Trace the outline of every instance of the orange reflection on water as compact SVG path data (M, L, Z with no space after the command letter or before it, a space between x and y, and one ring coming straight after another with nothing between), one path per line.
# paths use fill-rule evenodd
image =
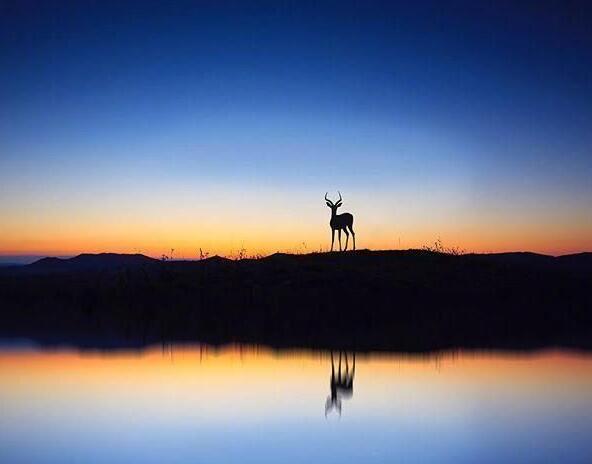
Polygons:
M192 408L219 418L231 411L267 416L280 413L293 400L306 412L312 403L314 412L328 391L330 369L329 353L299 352L278 352L257 348L229 347L222 349L164 346L143 351L110 353L62 351L46 352L5 352L0 355L1 395L13 401L70 401L74 398L90 398L107 406L130 402L150 409L152 403L165 404L173 410ZM559 352L545 352L520 356L509 354L447 354L436 356L357 355L356 377L352 407L360 407L370 410L397 404L396 398L422 398L423 403L457 403L465 399L491 395L581 395L592 389L592 360L586 356Z

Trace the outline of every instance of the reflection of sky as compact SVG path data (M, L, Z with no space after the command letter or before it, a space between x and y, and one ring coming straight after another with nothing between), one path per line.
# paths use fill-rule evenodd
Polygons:
M7 462L300 462L307 460L335 462L427 462L584 462L592 449L586 434L592 424L592 359L551 353L524 357L463 355L435 360L419 358L357 358L353 398L344 401L341 420L334 415L324 420L324 401L329 392L330 361L327 356L293 353L289 355L247 351L208 352L201 361L199 350L175 349L172 356L159 350L143 354L91 354L7 352L0 356L0 405L0 461Z
M70 254L83 251L141 251L155 255L173 248L194 258L199 247L213 252L299 250L305 241L309 250L327 245L327 211L321 198L325 191L341 189L346 195L345 208L355 211L361 247L418 247L440 237L447 243L476 251L529 249L557 253L591 248L592 109L590 7L546 3L534 7L458 2L455 8L443 7L440 1L400 2L298 2L298 8L281 3L267 8L220 2L177 2L83 2L73 7L70 2L15 2L0 14L0 254Z

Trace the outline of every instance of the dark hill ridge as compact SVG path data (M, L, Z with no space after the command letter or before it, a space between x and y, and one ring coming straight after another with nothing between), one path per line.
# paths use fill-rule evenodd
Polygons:
M50 271L103 270L113 268L135 267L159 263L162 261L140 254L124 254L108 253L90 254L86 253L70 258L45 257L29 265L19 266L21 270ZM565 269L582 270L592 270L592 252L586 252L555 257L531 252L509 252L505 253L469 254L454 257L459 260L488 262L506 266L514 266L534 268L557 266ZM333 260L338 256L339 261L350 260L358 260L358 262L367 262L368 258L379 262L385 259L395 259L407 256L419 257L423 254L435 254L431 252L420 250L381 250L377 251L362 250L343 254L335 253L315 253L303 255L295 255L283 253L275 253L266 257L255 259L245 259L241 262L282 262L312 260L316 259L320 261ZM216 255L200 261L171 261L171 265L181 265L191 263L232 263L237 261L222 257Z
M134 267L154 263L159 261L141 254L126 254L104 253L98 254L81 254L72 258L59 258L51 257L43 258L25 267L29 269L57 271L69 270L68 271L115 268L118 267Z
M564 255L555 259L563 266L575 270L585 271L588 270L588 271L592 269L592 252L577 253L579 254Z
M561 346L592 348L592 253L555 257L528 253L476 254L457 256L418 250L396 251L363 251L298 255L276 254L260 259L232 260L216 257L200 261L160 261L141 255L82 255L68 259L45 259L28 266L0 270L0 335L84 344L84 339L99 344L130 346L161 341L190 341L263 343L273 346L407 351L470 347L487 348Z

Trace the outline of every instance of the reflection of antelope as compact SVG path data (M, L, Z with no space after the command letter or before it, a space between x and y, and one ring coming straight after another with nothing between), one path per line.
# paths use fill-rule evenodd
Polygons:
M353 250L355 250L355 234L353 228L353 215L349 213L337 214L337 210L342 204L342 198L339 191L339 199L335 204L327 198L328 191L325 196L326 203L329 208L331 208L331 215L330 226L332 230L332 235L331 252L333 250L335 231L338 230L339 248L341 252L341 231L343 230L346 235L345 251L347 249L349 237L348 227L352 234L353 242Z
M339 351L339 357L337 374L336 376L333 352L331 350L331 365L330 394L327 398L325 408L325 417L334 407L341 416L342 400L352 397L353 393L353 384L355 373L355 353L352 354L353 360L351 371L349 367L347 352L343 352ZM344 354L345 360L345 371L342 373L341 365L342 359L342 353Z

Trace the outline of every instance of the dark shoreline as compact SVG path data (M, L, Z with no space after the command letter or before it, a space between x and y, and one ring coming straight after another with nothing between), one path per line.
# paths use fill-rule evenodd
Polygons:
M67 345L84 349L140 348L159 343L201 342L217 346L232 343L269 346L274 349L344 349L362 351L419 353L460 349L479 350L533 350L553 347L588 351L592 349L592 253L557 258L529 253L454 256L432 252L413 250L300 255L273 255L263 259L233 261L221 258L190 262L162 262L138 255L86 255L68 260L47 259L28 266L0 270L0 338L26 338L48 346Z
M357 348L334 346L281 346L256 343L238 342L210 343L196 340L186 341L157 341L142 343L134 343L130 340L126 340L119 343L89 340L79 343L75 340L9 338L0 337L0 353L13 353L32 352L55 353L68 352L86 354L140 354L156 351L169 352L179 350L192 350L208 352L223 352L229 350L243 350L247 352L267 352L279 355L289 355L293 353L336 353L340 352L355 353L360 356L374 357L391 356L409 358L433 358L462 355L513 356L524 357L535 356L547 353L562 353L570 355L587 357L592 356L592 347L551 345L512 347L457 347L411 351L407 350L381 350L375 349L365 350Z

